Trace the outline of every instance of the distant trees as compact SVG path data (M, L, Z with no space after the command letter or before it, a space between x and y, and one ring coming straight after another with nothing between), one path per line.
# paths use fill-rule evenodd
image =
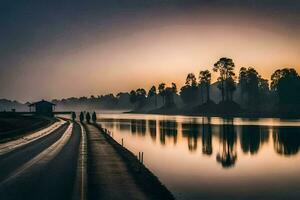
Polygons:
M199 76L199 84L201 89L204 88L205 88L206 96L206 102L209 102L210 100L210 92L211 76L211 72L210 74L209 70L204 70L206 71L200 71ZM201 90L202 94L203 97L204 92L205 91Z
M213 71L218 72L219 72L219 76L218 78L219 84L219 88L221 91L222 101L232 100L233 93L235 89L236 89L234 80L235 76L234 70L235 66L235 65L232 59L224 57L222 58L214 64Z
M130 102L134 104L137 104L137 109L138 109L142 108L145 103L146 97L146 93L145 89L141 88L137 89L135 92L133 89L130 93Z
M274 106L281 107L285 110L290 111L294 111L298 107L300 112L300 77L294 68L285 68L276 70L271 77L271 85L269 85L269 81L261 76L254 67L240 67L238 78L236 82L235 65L231 58L223 57L213 64L213 71L218 74L216 83L212 83L212 73L208 70L201 70L197 78L194 73L188 73L186 77L185 83L180 89L178 94L177 84L173 83L167 87L165 83L161 83L157 86L153 85L147 92L144 88L139 88L130 92L123 92L119 93L115 96L111 94L96 96L75 98L75 97L59 100L53 100L53 103L72 108L80 105L85 105L87 110L94 109L109 108L119 108L132 109L133 107L137 110L151 111L154 102L156 109L159 103L163 107L172 107L176 106L175 101L180 107L184 105L191 108L183 109L184 110L192 110L196 105L199 112L208 113L219 113L230 114L233 112L238 112L248 110L252 112L261 111L271 112L272 113ZM199 106L206 102L212 102L211 106L204 105ZM80 112L80 120L83 121L85 116ZM219 88L221 101L216 92ZM218 106L212 101L219 101ZM235 91L240 95L238 99ZM156 101L161 97L162 101ZM75 120L76 116L71 118ZM232 101L237 99L237 102Z

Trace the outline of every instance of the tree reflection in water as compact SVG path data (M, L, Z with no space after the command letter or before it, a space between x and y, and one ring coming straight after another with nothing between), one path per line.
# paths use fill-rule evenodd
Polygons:
M140 135L145 136L146 132L146 120L137 120L133 119L129 122L131 122L131 133L134 134L136 133Z
M173 137L173 141L175 145L177 142L177 122L173 120L162 120L160 121L159 122L160 136L160 140L161 144L165 145L166 141L166 136L169 137Z
M221 126L220 140L221 146L220 151L221 152L217 153L216 160L225 168L229 168L234 166L237 159L237 155L236 142L237 138L235 130L233 123L233 121L231 120Z
M198 124L194 121L193 121L189 123L182 123L182 133L183 137L187 137L188 143L188 147L189 151L193 152L197 150L197 140L199 136L199 124Z
M272 141L268 139L273 136L274 149L277 154L281 156L290 156L295 155L299 152L300 146L300 127L277 127L253 125L234 125L233 120L224 120L222 124L216 124L212 125L209 117L204 117L201 124L199 121L192 118L190 120L182 122L178 122L175 120L161 120L157 121L153 119L149 120L143 119L100 119L105 128L112 129L115 127L121 131L127 132L131 132L132 135L137 134L144 137L147 133L155 143L157 137L159 137L160 143L161 145L165 145L169 138L175 145L177 142L178 134L181 134L183 138L187 138L187 147L190 152L196 152L199 146L198 140L201 136L202 146L202 154L210 156L213 154L213 150L217 148L217 146L213 146L214 142L212 133L219 137L219 149L216 153L216 161L224 168L234 167L237 160L237 140L239 137L241 152L248 153L253 156L258 154L263 144ZM182 132L178 133L178 124L181 128ZM185 142L185 140L179 142Z
M242 126L241 129L241 134L240 138L241 148L242 149L244 153L249 153L253 155L254 154L258 153L258 152L260 148L263 143L268 141L269 135L268 129L267 127L253 126Z
M156 120L149 120L148 123L150 135L153 141L156 141Z
M207 123L202 122L202 153L205 155L212 155L213 151L212 142L212 133L211 120L208 116L207 121Z
M296 127L277 127L273 129L274 148L275 150L278 154L286 156L294 155L298 153L300 146L300 129Z

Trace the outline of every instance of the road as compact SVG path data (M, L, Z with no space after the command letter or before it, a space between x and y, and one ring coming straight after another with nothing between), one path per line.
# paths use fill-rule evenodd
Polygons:
M131 200L138 199L147 199L146 195L140 189L130 174L125 164L114 148L107 142L103 134L100 134L99 130L92 125L87 124L87 128L89 133L87 136L88 146L88 181L89 179L88 185L89 191L88 195L89 199L101 199L105 200L118 199L124 199L124 197Z
M77 168L80 152L81 127L76 123L66 123L52 133L33 141L5 154L0 156L0 199L72 199L74 193L77 180L78 166Z
M11 200L20 200L67 199L83 200L88 199L92 200L97 199L149 199L149 196L145 194L144 190L140 188L130 173L122 159L115 150L105 139L98 129L92 125L86 124L86 131L80 123L68 121L59 124L38 133L34 133L26 139L22 138L17 141L12 141L8 144L0 144L0 199Z

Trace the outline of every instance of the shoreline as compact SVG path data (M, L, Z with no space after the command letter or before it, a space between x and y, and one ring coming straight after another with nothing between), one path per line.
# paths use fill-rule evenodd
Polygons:
M146 112L140 111L127 111L129 112L124 112L121 114L139 114L152 115L150 114L159 115L165 115L169 116L174 115L192 117L211 117L230 118L238 118L257 119L275 118L282 119L300 119L300 115L296 116L297 115L292 116L288 116L280 114L251 114L247 113L233 114L226 114L206 113L193 113L173 112L155 112L150 111Z

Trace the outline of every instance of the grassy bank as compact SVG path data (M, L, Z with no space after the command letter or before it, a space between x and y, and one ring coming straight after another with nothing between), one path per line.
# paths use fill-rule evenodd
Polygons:
M55 122L55 119L37 116L27 116L11 113L1 113L0 116L0 142L4 142L21 137L34 131L37 131Z
M154 199L163 199L165 200L170 199L174 199L173 195L171 193L159 180L147 167L142 164L141 163L134 154L115 141L111 136L104 132L100 125L96 124L94 124L95 127L99 129L101 133L105 135L105 137L107 140L113 147L121 157L127 166L130 173L134 178L137 183L149 198Z

